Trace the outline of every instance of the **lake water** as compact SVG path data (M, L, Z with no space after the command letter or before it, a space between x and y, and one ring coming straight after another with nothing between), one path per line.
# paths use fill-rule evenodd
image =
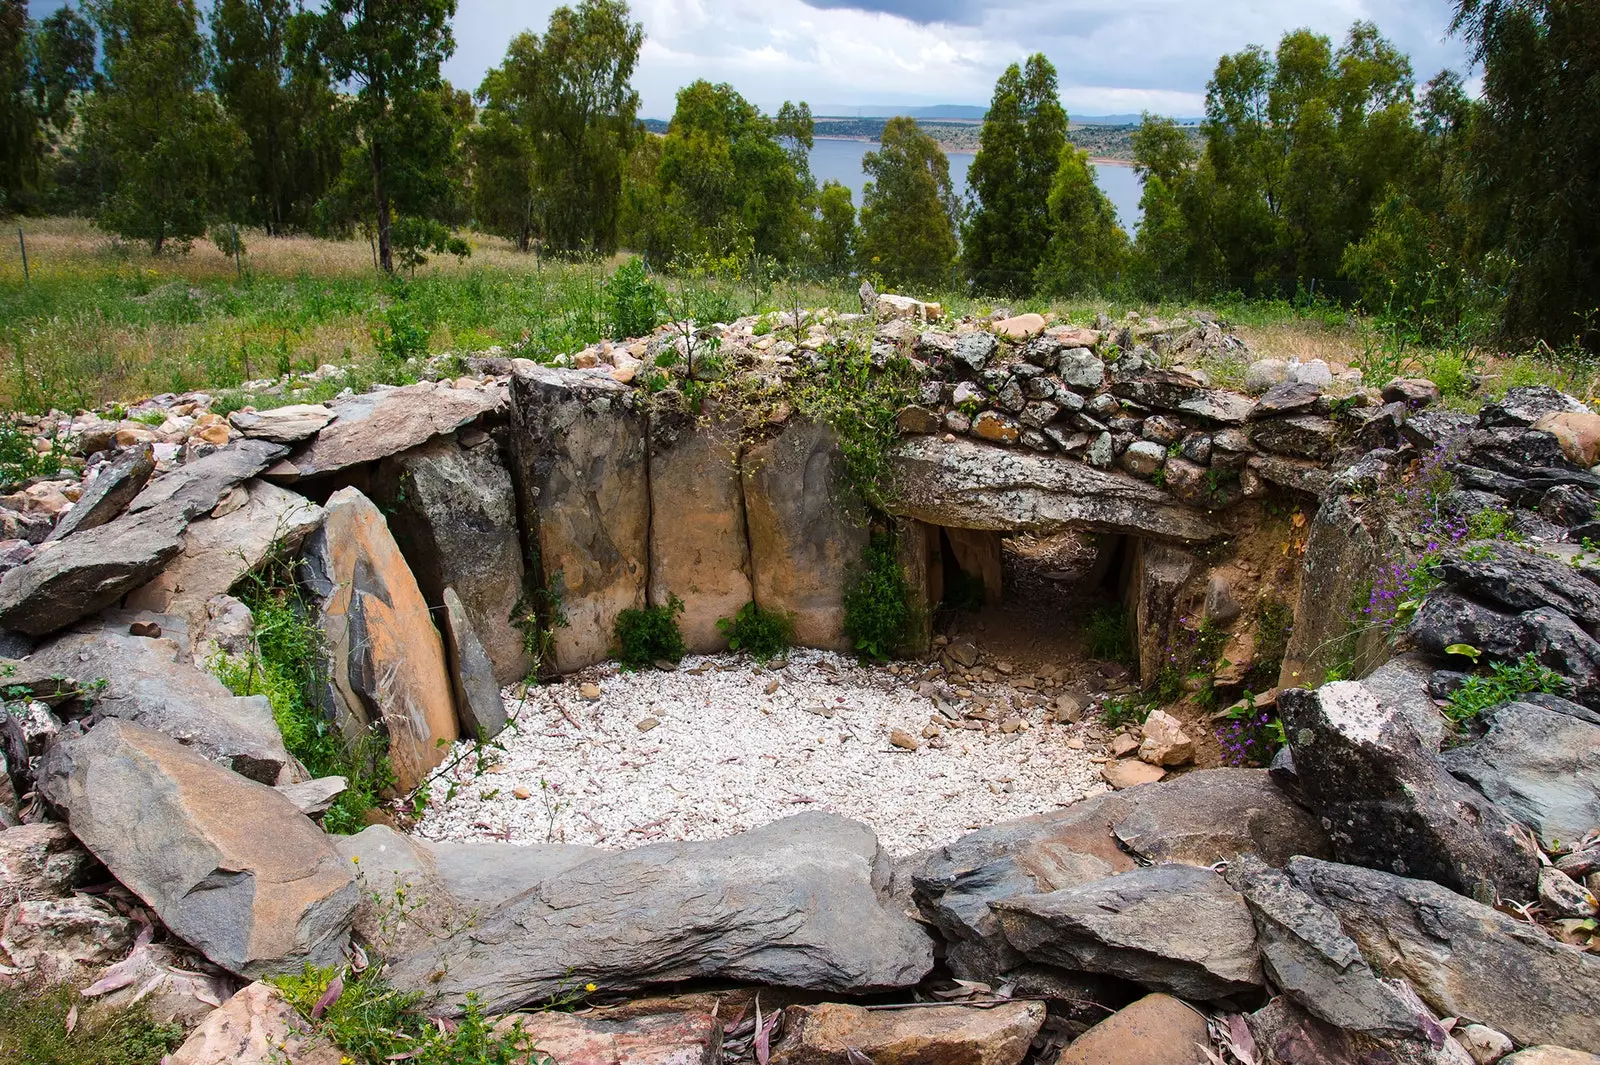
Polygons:
M809 156L811 170L819 184L827 179L837 181L851 189L858 211L862 202L862 191L867 179L861 168L861 160L865 153L878 148L875 142L817 138ZM1094 167L1097 181L1116 209L1120 223L1131 237L1140 218L1139 203L1142 185L1131 166L1100 164ZM948 156L952 182L959 194L965 195L967 174L975 154L967 152L949 152Z

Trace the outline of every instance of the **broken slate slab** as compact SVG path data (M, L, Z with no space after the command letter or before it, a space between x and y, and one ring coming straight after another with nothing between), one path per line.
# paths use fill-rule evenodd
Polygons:
M245 436L283 444L298 443L314 436L334 418L334 412L323 404L297 404L260 411L235 411L229 415L229 423Z
M453 587L446 587L443 592L445 641L458 717L463 735L481 742L491 740L505 728L507 721L505 706L492 664L475 630L467 611Z
M293 475L287 469L273 472L274 478L320 476L394 455L457 429L487 413L506 408L506 389L458 389L442 383L423 382L409 386L380 390L335 401L331 406L336 417L308 444L292 457Z
M98 473L79 499L61 518L47 540L61 540L75 532L86 531L106 524L116 518L144 488L155 468L153 449L148 443L129 449Z
M1441 758L1451 773L1472 785L1497 805L1534 830L1544 840L1576 841L1600 824L1600 727L1580 718L1518 700L1495 707L1483 716L1491 723L1487 735L1477 741L1451 749Z
M188 522L212 511L238 485L256 475L283 456L288 450L281 445L259 440L244 440L176 468L147 484L127 508L130 515L151 511L175 512Z

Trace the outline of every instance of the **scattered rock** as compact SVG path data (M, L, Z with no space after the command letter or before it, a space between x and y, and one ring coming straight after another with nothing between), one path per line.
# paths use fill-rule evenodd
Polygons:
M991 328L994 333L1009 340L1018 342L1029 339L1042 333L1045 327L1045 319L1037 313L1028 313L996 321Z
M1532 1046L1502 1059L1505 1065L1600 1065L1600 1055L1570 1049L1558 1046Z
M503 390L458 389L443 383L423 382L405 387L375 391L338 400L330 405L335 418L292 458L293 472L274 473L274 477L317 477L398 454L458 428L506 404Z
M164 1060L170 1065L277 1065L281 1062L291 1062L295 1065L339 1065L348 1060L325 1036L315 1033L274 987L260 982L249 984L208 1015L179 1048Z
M1162 780L1166 773L1165 769L1139 761L1128 759L1118 759L1107 763L1101 767L1102 776L1113 789L1122 790L1156 782Z
M709 1012L679 1011L635 1014L627 1006L619 1010L578 1015L552 1011L509 1015L494 1026L501 1035L521 1033L523 1049L536 1051L539 1059L569 1065L720 1065L723 1021ZM608 1013L623 1014L614 1019Z
M892 746L909 751L915 751L920 749L922 744L915 736L903 729L896 728L891 731L889 741Z
M329 809L337 798L347 790L348 782L343 776L331 776L290 784L278 785L276 789L308 817L317 818Z
M591 682L584 682L579 685L579 696L586 701L593 702L600 700L602 692L599 686Z
M784 1036L772 1050L772 1065L859 1065L862 1055L874 1065L1020 1065L1045 1018L1044 1002L1010 1002L982 1009L956 1005L904 1010L875 1011L852 1005L831 1003L791 1006L784 1011Z
M121 882L153 908L166 926L225 969L248 977L299 972L306 964L327 965L337 962L357 900L357 888L327 838L285 796L212 763L158 733L109 718L78 738L57 744L47 757L38 785L52 805L66 812L72 832Z
M1136 476L1147 479L1153 477L1166 461L1166 450L1158 444L1147 440L1140 440L1130 445L1121 457L1120 464L1124 469Z
M134 921L116 912L108 902L82 894L65 898L21 901L7 909L0 935L0 948L16 968L54 980L78 982L89 970L113 963L130 949L134 940Z
M0 832L0 903L67 897L76 888L87 884L97 866L94 858L80 846L64 824L49 822L19 825Z
M1250 416L1252 420L1294 413L1309 410L1322 394L1322 389L1316 385L1300 382L1283 382L1268 389L1255 404Z
M1577 412L1563 412L1547 414L1534 423L1533 429L1549 433L1555 437L1564 455L1573 463L1581 467L1588 468L1600 462L1600 416L1587 411Z
M983 411L973 419L972 430L973 435L987 441L1006 444L1014 443L1019 439L1020 428L1014 420L995 411Z
M1579 400L1548 386L1526 386L1510 388L1500 400L1485 404L1480 412L1479 423L1483 428L1512 427L1530 427L1546 415L1561 412L1584 413L1589 409Z
M1204 1050L1211 1045L1206 1016L1177 998L1164 994L1152 994L1142 998L1092 1027L1064 1050L1058 1060L1058 1065L1203 1065L1208 1059Z
M1514 1050L1514 1043L1502 1033L1481 1024L1467 1024L1452 1031L1451 1035L1473 1059L1475 1065L1492 1065Z
M1184 765L1193 761L1195 756L1195 742L1183 731L1181 721L1160 709L1151 712L1141 728L1142 741L1139 746L1139 758L1153 766L1171 767Z
M1422 408L1439 401L1441 394L1440 387L1430 380L1421 378L1394 378L1383 386L1381 392L1384 403L1402 402L1409 408Z
M262 439L281 444L295 444L316 435L334 418L334 412L323 404L296 404L260 411L235 411L228 416L228 422L245 436Z
M70 510L60 518L47 540L60 540L74 533L100 527L115 519L144 488L155 468L153 450L148 444L130 449L99 471Z
M1491 727L1482 739L1451 749L1442 756L1445 768L1483 793L1491 802L1534 830L1543 840L1575 841L1600 824L1600 726L1526 702L1513 702L1497 706L1483 715Z

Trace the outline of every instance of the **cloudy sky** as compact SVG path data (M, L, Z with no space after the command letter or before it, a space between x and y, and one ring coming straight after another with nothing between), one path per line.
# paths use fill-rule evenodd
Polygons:
M1272 47L1284 31L1305 25L1338 39L1355 19L1371 19L1411 57L1420 82L1446 66L1465 67L1462 45L1446 35L1453 5L1447 0L827 0L634 0L631 7L648 34L636 77L647 117L670 117L677 88L699 77L731 83L754 102L770 110L786 99L806 100L820 113L850 105L987 104L995 78L1007 64L1042 49L1059 69L1064 100L1072 113L1094 115L1150 110L1173 115L1200 115L1205 86L1217 56L1254 43ZM500 61L510 37L524 29L543 30L554 0L461 0L454 28L459 46L445 73L459 87L475 89L486 69ZM29 0L36 16L60 5L61 0Z

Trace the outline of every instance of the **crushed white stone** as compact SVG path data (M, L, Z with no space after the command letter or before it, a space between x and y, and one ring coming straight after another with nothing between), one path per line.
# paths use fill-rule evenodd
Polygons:
M868 823L891 852L903 854L951 841L974 828L1057 808L1106 789L1088 751L1068 747L1082 727L1051 723L1047 707L1027 707L1025 694L1003 686L973 694L990 698L1000 719L1020 717L1027 725L1015 732L943 729L947 747L906 751L890 745L891 731L902 729L919 739L938 711L931 698L917 694L917 679L826 652L795 650L781 669L764 669L745 657L687 657L676 671L621 672L605 666L554 685L531 688L521 701L505 693L515 722L499 739L502 751L459 744L434 783L416 834L434 841L562 842L624 848L662 841L720 838L808 810L825 810ZM579 684L598 685L599 699L584 699ZM974 704L951 698L958 711Z

